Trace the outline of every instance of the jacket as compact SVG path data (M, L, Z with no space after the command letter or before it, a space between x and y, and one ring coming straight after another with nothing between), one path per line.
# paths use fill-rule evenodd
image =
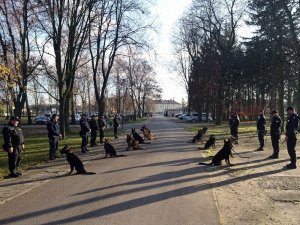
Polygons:
M2 131L4 142L3 147L6 152L9 149L7 148L16 147L24 144L24 139L21 128L17 126L11 125L13 124L7 124L9 125L5 125Z

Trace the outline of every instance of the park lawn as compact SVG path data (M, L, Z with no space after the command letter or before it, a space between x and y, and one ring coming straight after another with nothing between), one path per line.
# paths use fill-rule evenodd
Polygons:
M186 128L186 130L192 132L197 133L199 129L203 129L201 128L206 127L208 128L206 135L207 136L211 134L213 134L217 136L230 136L230 129L228 124L217 125L213 124L203 124L199 125L198 123L198 125ZM254 134L257 130L255 121L251 122L241 122L239 128L238 127L239 134L253 133Z
M22 156L21 169L23 171L45 162L47 161L49 157L48 152L49 148L49 144L46 129L38 131L36 129L28 128L22 128L23 132L25 141L25 152ZM75 128L66 134L66 138L60 141L60 149L65 143L72 147L76 151L80 151L81 141L79 134L79 128ZM4 176L8 174L8 170L7 153L2 150L0 150L0 176ZM113 132L110 128L106 133L106 137L113 137ZM2 149L3 140L1 137L0 142L1 149ZM97 136L97 143L99 140L99 133ZM120 130L119 128L119 134L125 131Z

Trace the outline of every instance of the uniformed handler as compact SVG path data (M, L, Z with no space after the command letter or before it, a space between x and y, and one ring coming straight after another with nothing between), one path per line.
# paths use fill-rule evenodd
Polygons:
M105 129L108 127L104 117L105 116L101 115L100 114L98 122L98 126L100 131L100 143L103 143L104 138L105 134Z
M80 134L81 138L82 136L81 151L83 153L85 153L89 151L87 148L88 140L88 135L91 131L88 121L88 119L87 114L83 114L81 115L80 124L80 129L81 127Z
M296 163L296 153L295 148L297 140L296 134L297 136L298 122L299 118L297 114L294 112L294 108L290 106L286 109L288 117L287 119L286 130L285 136L286 134L287 148L288 152L290 157L291 163L287 165L286 164L287 169L295 169L297 168Z
M265 125L266 121L264 114L264 110L262 109L260 109L259 112L259 114L257 122L257 128L258 138L260 145L260 147L255 151L263 151L264 149L264 137L266 133Z
M99 129L98 124L97 126L96 115L92 115L91 120L89 121L91 132L90 148L91 147L93 147L97 145L96 143L97 133Z
M240 121L238 116L237 113L233 112L232 111L231 116L229 122L230 127L230 131L232 138L233 139L235 144L238 144L238 129Z
M21 158L21 153L25 148L24 143L24 139L21 128L19 127L18 126L19 122L19 118L15 116L12 116L9 121L7 125L5 125L2 131L4 141L3 148L8 154L8 165L10 173L9 176L14 178L19 176L23 174L17 170L20 164Z
M62 136L61 136L59 128L58 121L59 118L57 114L53 114L51 117L50 121L47 124L48 135L49 141L49 160L55 160L56 158L56 152L58 148L59 142L59 138L60 140Z
M272 118L270 130L271 139L272 143L273 150L273 154L268 157L272 159L277 159L279 156L279 150L280 152L279 146L279 142L281 133L280 129L281 125L281 119L276 110L274 110L271 112Z

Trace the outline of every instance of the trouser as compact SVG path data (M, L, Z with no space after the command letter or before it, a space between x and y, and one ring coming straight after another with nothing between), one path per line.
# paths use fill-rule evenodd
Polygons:
M92 130L91 132L90 145L96 145L97 131L98 130Z
M231 136L237 139L238 139L238 128L236 127L232 127L230 128L231 134Z
M105 135L103 130L100 130L100 143L103 143L104 135Z
M273 155L277 155L278 157L279 151L279 145L280 135L276 134L277 135L271 135L271 138L273 150Z
M117 137L118 127L114 127L114 136Z
M88 137L88 133L83 134L81 135L82 139L81 148L81 152L87 152Z
M296 153L295 148L297 140L296 136L290 136L292 137L287 137L287 148L289 156L290 156L291 164L296 165Z
M265 131L258 131L258 139L260 144L260 148L263 148L264 146L264 141Z
M8 153L8 164L10 173L16 173L17 171L17 167L18 169L21 159L21 153L22 147L20 146L16 146L18 147L13 147L13 149L14 149L12 153Z
M52 160L56 158L56 152L58 148L59 138L60 137L54 137L50 139L49 140L49 159Z

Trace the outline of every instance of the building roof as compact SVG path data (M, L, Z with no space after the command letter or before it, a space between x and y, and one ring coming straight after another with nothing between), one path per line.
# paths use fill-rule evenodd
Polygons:
M181 104L173 100L155 100L154 103L157 104Z

